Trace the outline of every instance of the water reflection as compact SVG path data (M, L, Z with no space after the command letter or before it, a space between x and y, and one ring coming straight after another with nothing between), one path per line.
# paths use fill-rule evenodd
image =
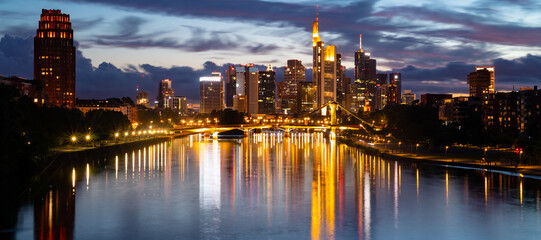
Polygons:
M283 134L270 132L255 134L240 140L209 140L196 135L117 153L106 159L106 163L87 162L83 165L64 169L45 194L33 202L33 227L18 226L20 239L29 234L23 229L34 229L31 234L37 239L94 239L105 238L128 239L178 238L238 238L247 239L262 238L339 239L348 238L367 239L426 238L428 234L447 233L442 238L493 238L498 239L526 237L541 233L540 202L540 184L539 180L481 171L472 171L389 161L328 139L321 134L294 133L286 138ZM115 181L108 180L113 170L115 174ZM521 231L505 231L510 226Z

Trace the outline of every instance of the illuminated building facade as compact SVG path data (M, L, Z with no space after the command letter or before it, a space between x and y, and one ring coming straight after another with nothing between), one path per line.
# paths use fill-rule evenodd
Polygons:
M285 110L289 113L295 113L297 109L297 83L305 81L305 68L300 60L293 59L287 61L287 65L284 69L284 81L282 91L281 93L279 92L281 99L280 103L281 109Z
M224 103L224 82L220 72L213 72L212 76L200 77L200 113L210 113L214 110L222 110Z
M76 107L84 114L90 111L97 110L114 111L121 112L122 114L127 116L129 120L133 123L137 122L137 107L133 105L133 101L124 101L123 99L113 98L102 100L90 99L92 100L78 99L76 101Z
M149 94L147 92L143 91L138 91L136 98L136 102L138 105L142 105L148 108L150 107L149 98L148 100Z
M316 90L314 85L313 82L298 82L297 99L297 113L302 114L309 113L315 110L317 105L315 95Z
M313 81L316 87L316 98L317 106L320 107L331 101L336 101L336 75L337 71L336 66L336 46L330 45L326 47L323 41L321 41L318 30L318 15L315 21L313 23ZM321 113L326 116L325 108Z
M171 97L171 106L172 110L182 116L187 116L188 111L187 104L187 98L184 96L173 96L175 97Z
M259 89L258 82L258 69L252 64L247 64L245 65L241 65L236 67L236 95L245 95L247 100L247 112L245 113L252 114L258 114L258 87Z
M259 71L258 76L258 113L263 114L275 114L276 110L276 81L275 72L270 64L266 71Z
M389 85L391 85L394 87L396 87L396 91L392 93L395 95L396 95L396 102L393 101L393 103L397 104L401 103L402 96L401 83L401 73L397 72L391 72L389 76Z
M477 97L483 97L489 94L495 93L495 67L476 67L476 71L468 74L467 78L470 92L470 96Z
M225 88L225 103L226 107L230 108L233 107L233 96L237 94L236 91L237 86L236 85L237 81L236 80L236 70L235 66L229 66L227 70L226 69Z
M336 101L343 104L345 102L346 86L348 83L345 82L346 74L346 67L341 64L342 62L342 54L338 53L340 54L336 54Z
M247 113L248 109L247 108L247 96L245 95L234 95L233 98L233 110L244 113Z
M157 99L158 103L158 108L162 109L166 109L171 108L170 101L169 101L173 95L174 97L174 91L172 88L172 81L169 79L165 79L160 81L159 86L159 91Z
M376 64L376 60L371 58L369 53L364 51L362 47L362 35L360 35L360 49L355 52L355 72L354 70L355 78L354 82L358 84L359 89L358 92L360 94L357 98L359 107L358 108L363 111L368 112L375 110L375 100L377 88Z
M61 10L49 10L43 9L34 41L34 79L40 82L43 87L46 106L51 106L74 108L76 103L75 80L75 47L73 44L73 31L71 27L70 16L61 12Z
M413 101L417 100L416 99L416 94L412 93L411 90L404 90L404 94L402 96L402 103L408 105L412 105Z

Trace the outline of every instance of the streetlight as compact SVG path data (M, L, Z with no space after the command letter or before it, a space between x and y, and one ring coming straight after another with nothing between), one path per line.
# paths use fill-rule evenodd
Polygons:
M401 144L402 144L400 140L398 143L399 153L401 150Z
M416 147L416 155L418 155L418 150L419 144L417 142Z
M73 136L71 137L72 147L75 148L75 144L77 140L77 137L75 136Z
M447 158L447 154L449 146L445 146L445 158Z

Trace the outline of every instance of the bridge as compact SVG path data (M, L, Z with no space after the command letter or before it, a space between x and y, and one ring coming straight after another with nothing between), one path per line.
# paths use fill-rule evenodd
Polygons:
M242 129L246 131L250 131L253 130L258 131L266 129L276 129L283 130L288 136L291 130L298 129L332 132L335 133L341 130L364 130L369 135L373 135L376 131L373 123L371 123L358 116L339 103L334 101L332 101L309 113L302 115L296 120L310 118L308 116L319 115L322 110L331 120L324 124L296 124L288 122L264 123L252 123L228 126L214 125L201 127L201 126L189 128L180 128L175 130L190 131L188 132L204 133L210 135L214 135L220 132L236 129ZM338 121L338 108L361 122L359 125L340 125Z

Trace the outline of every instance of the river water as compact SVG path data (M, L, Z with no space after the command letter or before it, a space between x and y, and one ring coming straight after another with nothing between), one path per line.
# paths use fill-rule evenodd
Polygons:
M319 134L295 134L287 138L278 133L261 133L239 140L209 140L197 135L181 138L108 157L105 161L89 161L75 167L66 167L56 172L54 181L44 193L26 202L21 203L14 235L16 239L448 239L539 239L541 234L540 198L541 180L477 170L468 170L387 160L366 154L361 150L338 143Z

